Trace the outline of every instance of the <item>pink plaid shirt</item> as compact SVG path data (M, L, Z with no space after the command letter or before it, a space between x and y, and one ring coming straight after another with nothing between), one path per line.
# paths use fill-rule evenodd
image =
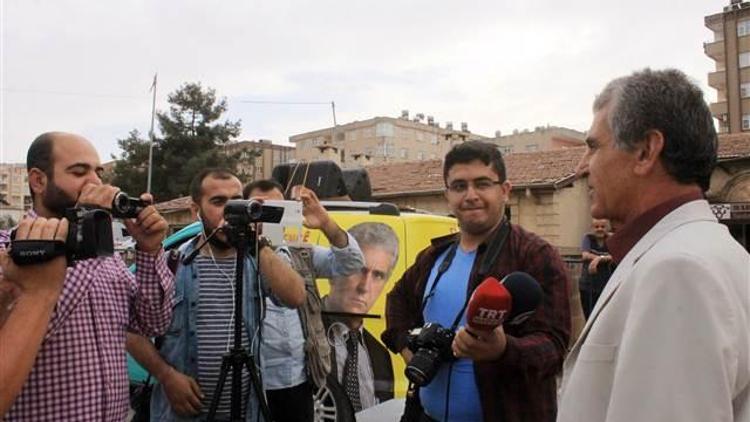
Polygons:
M129 409L129 397L125 342L126 329L148 336L162 335L170 323L174 290L173 276L167 266L164 252L157 257L138 252L136 256L137 269L135 277L128 269L119 255L81 261L68 268L64 285L33 368L13 406L3 419L8 421L124 421ZM8 232L0 232L0 242L7 241Z

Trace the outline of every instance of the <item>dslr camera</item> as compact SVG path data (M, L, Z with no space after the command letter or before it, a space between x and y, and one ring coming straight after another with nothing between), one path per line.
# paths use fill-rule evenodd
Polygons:
M437 323L426 323L423 327L413 330L409 333L408 344L408 348L415 353L405 369L405 375L412 383L419 387L425 386L431 382L441 365L445 362L451 362L456 359L453 355L451 346L455 335L454 331L445 328Z
M104 256L111 256L114 252L114 245L112 227L112 217L121 218L135 218L142 209L148 205L146 201L130 197L123 192L119 192L113 200L111 211L86 205L66 209L63 216L69 221L68 235L65 241L49 240L15 240L15 229L11 234L11 241L10 256L17 265L32 265L48 261L58 256L65 255L69 264L82 260Z

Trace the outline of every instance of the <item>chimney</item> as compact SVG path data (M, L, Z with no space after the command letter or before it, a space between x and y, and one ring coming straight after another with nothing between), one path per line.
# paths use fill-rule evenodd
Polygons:
M319 160L329 160L334 162L340 165L340 158L338 152L338 148L326 143L320 146L316 147L320 152Z
M352 155L355 166L362 167L366 167L370 165L371 163L371 158L369 155L362 153L356 153Z

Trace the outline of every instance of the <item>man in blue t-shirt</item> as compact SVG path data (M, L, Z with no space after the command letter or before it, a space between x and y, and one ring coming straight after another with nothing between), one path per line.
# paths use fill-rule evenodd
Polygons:
M436 375L416 392L412 388L407 399L408 420L539 422L553 420L556 412L556 375L560 370L570 334L569 281L565 267L555 248L539 237L509 222L503 215L511 191L501 154L494 145L473 140L456 146L446 155L443 172L448 206L459 221L460 233L434 240L416 259L388 295L386 310L387 327L381 338L390 350L403 356L408 365L416 352L408 347L408 332L430 321L456 333L452 343L444 349L448 356L438 358ZM541 283L545 298L534 315L519 324L506 324L474 336L465 331L466 317L464 308L468 298L479 283L491 276L499 280L513 271L524 271Z

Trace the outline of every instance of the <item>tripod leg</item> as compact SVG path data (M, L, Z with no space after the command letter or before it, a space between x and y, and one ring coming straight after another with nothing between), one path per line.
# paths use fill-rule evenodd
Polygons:
M258 399L261 413L266 422L272 422L270 409L267 402L264 391L258 372L257 368L253 360L251 355L246 355L244 359L244 365L247 366L250 377L252 383L252 387L254 390Z
M220 370L220 374L215 388L207 418L207 421L211 422L214 420L215 416L226 380L227 375L229 371L231 359L229 355L222 357L222 362Z

